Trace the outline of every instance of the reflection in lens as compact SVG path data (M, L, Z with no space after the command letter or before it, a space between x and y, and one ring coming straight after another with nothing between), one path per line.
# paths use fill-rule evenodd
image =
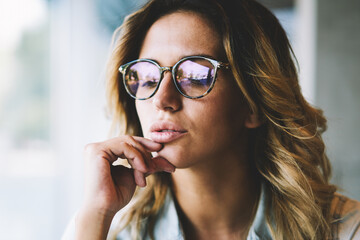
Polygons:
M146 98L150 96L154 91L159 81L160 77L160 72L157 66L150 62L142 61L144 62L139 62L135 63L129 67L127 72L125 76L126 87L129 92L134 96L138 98Z
M176 70L176 79L178 86L184 94L193 97L197 97L201 96L207 92L210 88L213 82L214 78L214 68L212 64L207 60L199 58L197 59L192 59L186 60L179 64Z

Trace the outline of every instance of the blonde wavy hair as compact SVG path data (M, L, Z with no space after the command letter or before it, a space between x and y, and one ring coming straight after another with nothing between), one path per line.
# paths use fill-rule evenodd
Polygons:
M178 11L192 11L201 15L211 21L222 38L223 46L234 77L251 110L258 115L263 122L262 126L252 131L252 151L257 170L265 186L267 197L266 207L267 222L273 238L278 240L287 239L329 239L330 225L329 206L336 188L329 183L331 167L325 152L325 148L321 135L326 129L326 121L321 110L312 107L301 94L293 53L285 32L276 18L269 10L253 0L240 1L220 0L151 0L139 10L127 17L121 27L117 29L114 35L114 46L108 67L108 81L107 90L109 105L113 115L113 130L125 134L142 136L141 126L136 112L134 100L127 94L122 83L122 77L118 70L119 66L137 58L145 35L152 24L162 16ZM163 205L167 191L171 187L170 174L158 173L148 177L148 187L137 191L113 236L126 227L130 227L133 239L142 238L139 234L143 219L147 219L147 224L144 230L152 237L157 214Z

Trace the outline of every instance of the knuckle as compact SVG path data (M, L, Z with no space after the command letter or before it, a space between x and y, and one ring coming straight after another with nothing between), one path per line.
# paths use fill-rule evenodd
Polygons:
M106 152L102 143L91 143L86 145L85 144L84 151L84 155L87 157L85 158L96 159L101 159L107 156Z
M119 147L123 149L124 150L128 149L130 146L127 142L120 142L119 145Z
M131 159L132 160L138 156L138 153L134 147L130 144L126 142L121 142L119 147L123 149L124 154L127 159Z
M133 143L135 141L133 137L129 135L124 135L123 138L123 140L129 143Z
M126 142L131 145L135 147L136 146L138 145L136 140L135 140L133 136L127 135L126 136Z
M90 144L86 144L84 148L84 152L90 154L94 153L94 152L98 151L99 146L98 145L100 144L96 143L88 143Z
M135 154L135 158L140 159L142 161L144 161L143 156L140 152L136 151Z

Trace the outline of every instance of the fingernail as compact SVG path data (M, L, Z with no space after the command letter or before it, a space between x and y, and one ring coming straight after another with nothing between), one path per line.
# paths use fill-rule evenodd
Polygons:
M164 170L166 172L171 173L175 172L175 167L172 167L168 166L170 167L165 167Z
M141 181L141 184L140 182L138 186L142 188L146 187L147 184L145 179Z

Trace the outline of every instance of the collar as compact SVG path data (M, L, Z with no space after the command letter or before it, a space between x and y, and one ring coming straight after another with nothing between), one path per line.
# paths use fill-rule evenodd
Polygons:
M163 208L160 210L157 222L156 223L154 231L154 235L155 239L184 240L184 236L175 205L173 197L170 190L168 191ZM266 222L265 205L266 199L265 192L264 187L265 189L264 183L261 187L261 191L260 196L258 207L256 212L254 220L248 234L247 240L268 240L272 239L268 228Z

